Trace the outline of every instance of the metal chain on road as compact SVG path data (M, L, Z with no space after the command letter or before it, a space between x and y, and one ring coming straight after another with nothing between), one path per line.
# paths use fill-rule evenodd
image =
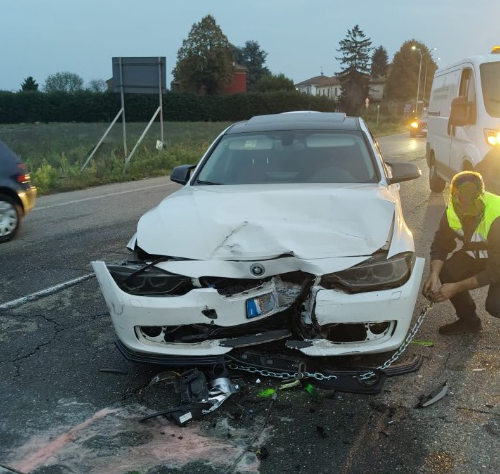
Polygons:
M299 379L312 378L318 380L330 380L339 378L335 375L327 375L320 372L313 372L313 373L305 371L303 372L296 372L292 373L288 372L274 372L262 369L252 366L243 366L235 364L230 364L227 366L231 369L243 371L251 373L256 373L262 376L267 377L271 377L283 379Z
M407 335L405 339L401 345L395 353L385 362L381 365L377 367L377 370L382 370L386 369L396 361L401 355L411 342L415 335L418 331L423 322L423 321L429 310L433 307L433 303L431 302L424 307L419 315L415 324L411 330ZM372 370L360 376L360 380L367 380L374 376L375 374Z
M243 371L254 374L256 373L264 377L271 377L283 379L299 379L312 378L316 380L330 380L339 378L335 375L329 375L319 372L313 372L313 373L305 371L293 372L274 372L252 366L244 366L232 363L227 366L231 369ZM421 326L425 317L430 309L433 307L433 303L429 303L422 310L415 324L397 351L385 362L376 369L378 370L382 370L386 369L398 359L408 346ZM370 371L358 376L361 380L366 381L377 375L374 373L376 372Z

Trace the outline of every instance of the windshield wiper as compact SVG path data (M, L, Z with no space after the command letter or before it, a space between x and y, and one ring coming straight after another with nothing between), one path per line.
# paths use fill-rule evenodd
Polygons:
M214 182L210 181L198 180L197 179L196 184L205 185L221 185L225 183Z

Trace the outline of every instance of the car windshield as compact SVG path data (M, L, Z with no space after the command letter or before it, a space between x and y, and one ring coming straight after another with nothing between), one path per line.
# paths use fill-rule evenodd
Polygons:
M491 63L486 63L481 65L481 82L485 106L487 113L494 117L500 117L500 62L493 62Z
M203 165L196 177L195 185L275 184L284 183L367 183L378 182L379 178L372 156L366 144L362 132L330 131L293 131L248 133L224 136Z

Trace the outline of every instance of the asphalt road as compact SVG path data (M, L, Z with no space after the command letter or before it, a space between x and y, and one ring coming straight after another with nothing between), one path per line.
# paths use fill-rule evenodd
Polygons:
M139 424L140 417L178 405L180 396L168 382L148 385L159 368L129 363L122 358L114 344L115 335L89 262L96 259L118 260L126 255L125 248L140 215L177 187L167 177L95 188L40 198L16 240L0 246L0 474L15 472L43 474L89 473L123 474L206 473L389 473L469 474L500 472L500 395L498 346L500 322L483 312L484 290L475 290L485 331L479 335L444 337L436 333L439 326L454 319L450 303L439 304L432 309L401 358L406 361L419 354L425 359L419 371L387 379L381 393L374 395L362 395L317 389L314 397L301 386L279 391L276 399L257 397L259 390L279 387L280 381L255 375L234 379L242 388L214 412L181 428L162 416ZM402 134L378 140L386 158L415 162L423 172L422 178L400 185L406 221L414 232L417 254L428 258L428 249L447 196L429 193L424 153L425 139ZM415 408L420 399L446 382L449 391L445 397L427 408ZM414 314L415 320L426 301L420 296ZM379 363L381 357L363 358L363 364Z

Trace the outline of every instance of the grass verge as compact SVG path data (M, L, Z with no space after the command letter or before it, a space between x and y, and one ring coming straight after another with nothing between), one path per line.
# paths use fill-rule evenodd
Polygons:
M182 164L197 163L209 145L230 123L226 122L164 122L163 127L163 149L157 149L156 145L162 136L161 124L157 122L151 126L125 167L126 156L130 157L132 151L145 131L147 124L137 123L127 123L125 129L125 135L121 123L115 124L84 169L82 168L104 135L109 125L102 123L40 123L30 124L0 125L0 138L22 158L31 174L33 183L37 186L39 195L75 190L108 183L130 181L153 177L169 175L174 167ZM365 117L374 135L379 136L400 132L406 130L400 121L380 120L368 116Z

